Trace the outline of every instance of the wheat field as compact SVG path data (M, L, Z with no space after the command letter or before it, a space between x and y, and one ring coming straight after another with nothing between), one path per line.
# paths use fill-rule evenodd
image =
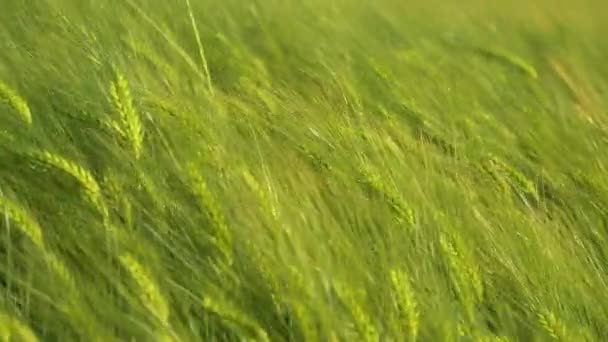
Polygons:
M148 0L2 0L0 7L0 341L147 341L170 342L207 341L608 341L608 30L608 4L600 0L565 1L398 0L178 0L165 2Z

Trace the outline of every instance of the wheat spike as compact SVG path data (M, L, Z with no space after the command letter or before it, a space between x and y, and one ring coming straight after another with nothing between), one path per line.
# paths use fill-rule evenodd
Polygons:
M181 341L175 338L171 335L166 332L158 332L155 336L155 341L158 342L178 342Z
M42 231L36 220L33 219L25 209L16 203L3 196L0 196L0 210L2 210L8 218L12 220L17 225L24 235L26 235L36 247L44 249L44 245Z
M0 80L0 101L5 103L14 109L23 121L30 125L32 124L32 116L31 111L27 102L23 98L18 95L18 93L11 88L6 84Z
M121 129L116 131L122 131L124 135L123 137L127 139L130 144L136 159L140 159L143 148L143 127L139 116L134 106L133 99L130 92L128 82L122 73L116 71L116 80L111 83L110 90L110 95L113 103L120 117L120 125Z
M40 161L56 168L70 175L80 183L83 188L86 195L93 205L100 211L104 218L107 219L109 214L102 197L99 185L92 174L87 170L78 164L50 151L36 151L30 154L34 158Z
M539 324L547 334L551 338L556 341L572 341L569 337L568 330L563 322L560 321L554 313L547 310L545 310L537 314Z
M370 318L360 304L358 299L354 292L350 288L343 284L334 284L334 288L338 296L349 309L355 324L361 335L362 340L366 342L377 342L381 340L377 329Z
M262 208L267 214L274 219L277 219L278 215L278 212L271 199L262 188L260 184L256 179L249 171L245 169L242 173L243 178L248 187L254 192L259 201Z
M254 321L236 309L225 303L216 301L209 297L205 297L202 304L207 311L211 312L228 321L233 322L244 327L252 330L256 334L259 341L266 342L270 342L267 332Z
M44 256L49 266L53 272L67 284L71 287L71 291L75 290L76 286L75 282L73 278L70 274L65 265L60 261L56 255L51 252L44 250Z
M374 169L368 163L362 163L359 168L359 172L363 177L363 182L369 186L374 191L381 195L386 201L394 212L399 223L406 223L410 225L415 223L414 211L409 207L399 193L391 189L385 185L382 179Z
M11 338L11 336L10 325L4 319L0 318L0 342L10 342Z
M120 262L128 272L139 288L141 301L148 309L153 314L154 314L161 323L166 326L168 325L169 315L169 310L168 305L159 288L145 268L130 254L124 254L119 257Z
M297 301L292 302L294 303L290 303L290 309L293 313L295 318L297 321L300 328L305 341L319 341L319 334L313 320L311 319L312 315L309 308Z
M164 60L164 58L157 54L153 48L151 48L147 45L141 43L140 41L132 39L127 40L123 39L126 44L136 55L141 56L148 60L159 71L163 78L165 82L169 81L165 78L169 77L172 80L177 79L177 76L174 67L169 63Z
M31 329L26 325L16 318L12 317L5 313L0 313L0 340L3 342L15 341L28 342L38 342L39 340Z
M522 58L511 53L505 50L499 49L481 49L479 50L488 56L498 59L518 69L534 80L538 80L538 73L536 69L533 65L527 62Z
M482 278L477 268L469 258L465 258L456 248L451 240L444 235L441 235L439 240L441 248L447 258L450 269L450 277L455 288L461 304L465 306L469 320L474 320L475 305L479 303L483 300L483 291L484 291Z
M23 234L27 236L34 245L41 251L52 270L63 280L72 286L74 283L73 279L66 268L58 258L52 253L47 250L43 238L42 231L36 220L29 216L28 212L18 204L11 201L4 197L0 197L0 210L4 212L10 220L11 220L19 227Z
M513 186L523 192L532 196L535 200L539 200L539 196L534 182L532 181L519 171L497 157L492 155L490 155L485 167L487 171L493 175L501 184L504 188L506 185L502 177L508 179Z
M232 265L232 238L230 232L220 208L212 193L211 193L205 180L192 163L188 167L188 172L192 182L192 188L200 203L201 208L206 212L213 229L213 242L223 255L228 263Z
M398 270L391 270L390 277L395 297L395 299L400 310L407 320L407 325L409 332L410 341L414 341L418 338L419 318L419 314L414 292L406 273Z

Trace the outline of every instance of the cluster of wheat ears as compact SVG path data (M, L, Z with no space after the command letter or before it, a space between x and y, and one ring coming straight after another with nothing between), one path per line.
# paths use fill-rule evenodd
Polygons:
M13 82L0 80L0 110L15 132L0 128L0 155L14 164L0 170L0 227L6 231L0 246L0 293L0 341L76 340L99 341L147 340L168 342L208 340L303 341L403 341L434 340L514 341L522 338L562 341L592 341L602 336L603 310L589 308L591 289L604 284L602 230L580 231L571 227L596 219L586 213L604 212L600 200L589 200L543 170L530 170L502 154L478 149L477 134L490 129L511 144L513 133L477 110L477 121L466 118L451 122L474 134L461 140L473 145L463 154L429 112L435 103L420 106L413 95L418 88L389 73L390 62L414 65L417 73L434 75L435 66L421 53L397 51L382 63L353 53L328 67L319 49L318 75L293 76L293 91L271 82L271 64L221 33L212 38L231 58L214 57L237 75L234 88L216 86L203 40L192 4L185 0L193 43L188 50L167 29L132 1L125 3L169 51L164 51L136 37L120 38L135 72L90 52L90 65L111 70L102 87L105 114L69 113L27 99ZM499 88L511 77L538 94L542 75L531 63L508 53L489 50L470 58L505 73L492 86L475 79L469 83ZM582 116L566 121L601 135L606 132L591 100L562 65L553 63L552 78L570 93ZM74 146L52 146L42 138L22 144L21 133L44 136L45 125L57 125L48 131L66 133L55 141L71 142ZM601 194L602 183L584 175L567 175ZM258 43L281 57L282 46ZM350 63L361 69L361 80L349 74ZM446 98L455 91L431 83ZM97 45L96 35L83 28L82 35ZM44 109L56 110L59 119L45 117ZM316 80L331 78L316 91ZM86 122L66 128L73 118ZM577 283L570 288L563 284L566 279ZM252 16L263 22L252 5Z
M31 161L54 168L77 181L83 197L97 211L112 251L111 258L115 259L128 275L141 302L158 322L155 338L160 341L181 341L180 337L171 327L171 307L163 293L163 289L156 280L158 276L151 273L130 250L126 231L115 225L104 197L105 191L92 173L80 164L48 150L32 150L23 152ZM0 198L0 207L9 225L19 230L38 251L69 295L60 305L66 312L76 315L82 314L78 307L79 287L69 269L58 255L45 245L44 228L19 200L17 194L9 196L5 191ZM475 321L476 305L480 305L484 297L484 283L474 258L463 250L464 246L455 234L441 236L440 245L449 269L450 278L459 301L465 306L469 323ZM110 100L115 110L116 118L99 123L111 130L131 154L134 160L138 160L145 152L143 124L132 97L126 77L117 70L116 79L109 87ZM224 219L222 210L199 170L192 164L186 168L193 192L210 222L209 234L223 264L231 265L233 261L230 229ZM391 269L387 277L393 297L398 320L404 329L399 329L400 337L410 341L416 340L419 334L420 318L416 296L407 273L398 269ZM395 222L407 229L413 229L416 223L414 212L400 194L389 188L376 170L368 163L362 162L359 171L362 186L367 187L381 197L393 211ZM338 281L333 285L335 293L352 315L352 321L361 341L378 341L383 340L372 319L360 304L362 293ZM521 173L495 157L491 156L478 167L492 176L505 192L511 187L519 193L531 195L531 199L538 199L534 183ZM237 326L244 334L261 341L269 341L269 335L256 321L225 302L206 297L201 300L201 306ZM0 82L0 97L27 126L36 120L26 100L8 85ZM270 220L277 220L276 206L256 177L244 168L242 172L243 181L255 195L264 215ZM2 314L0 322L2 336L6 342L13 336L18 340L37 341L35 333L23 322L7 314ZM554 340L571 341L568 329L552 312L535 307L540 325ZM507 341L507 337L478 335L464 321L457 329L457 334L475 337L480 341ZM263 260L259 265L261 274L270 287L280 287L279 282L273 274L265 269ZM321 172L333 172L324 169L318 162L319 157L304 149L300 152ZM317 340L321 339L313 326L304 327L305 340ZM295 316L305 324L307 320L305 308L293 307ZM337 331L331 338L338 340ZM280 299L276 300L277 307L281 306Z

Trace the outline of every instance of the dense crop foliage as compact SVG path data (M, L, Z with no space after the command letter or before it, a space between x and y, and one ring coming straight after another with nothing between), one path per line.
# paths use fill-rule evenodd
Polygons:
M507 1L287 0L175 0L2 0L0 6L0 341L469 341L608 341L608 40L607 5L602 1Z

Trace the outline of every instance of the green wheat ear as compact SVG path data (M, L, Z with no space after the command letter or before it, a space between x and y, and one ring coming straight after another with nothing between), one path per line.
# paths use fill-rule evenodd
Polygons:
M475 311L475 306L483 301L484 287L482 276L479 271L479 267L471 257L466 257L459 248L465 248L464 244L457 235L447 236L446 234L442 234L439 239L439 245L446 259L449 269L449 277L454 287L459 300L466 310L467 317L470 321L474 321ZM455 242L460 242L458 247Z
M5 313L0 313L0 341L5 341L38 342L39 340L31 329L26 325L16 318L9 315Z
M16 224L24 235L26 235L37 248L44 249L44 245L42 231L37 222L30 216L28 212L19 205L0 195L0 212L4 212L5 215Z
M209 297L205 297L202 302L202 305L204 309L216 315L222 319L234 323L238 326L252 331L257 336L257 340L263 342L269 342L270 340L266 331L253 320L245 314L223 301L217 301Z
M90 201L100 212L103 216L104 220L108 219L109 214L101 193L100 187L93 174L83 167L76 163L50 151L43 150L31 152L28 154L33 158L57 169L71 176L79 182L87 197Z
M380 341L380 336L376 327L371 319L362 306L358 297L353 289L342 283L334 283L334 289L337 295L344 304L349 310L355 324L360 334L363 341L368 342L376 342Z
M168 326L169 316L169 307L157 284L153 280L151 276L141 263L139 263L131 254L124 254L119 257L120 262L130 275L138 287L141 301L148 309L164 326Z
M30 216L28 212L20 205L4 197L0 196L0 212L4 213L8 219L14 222L23 235L27 236L33 244L42 254L48 265L52 271L70 286L74 287L74 280L65 266L57 256L51 252L47 250L45 244L41 227L34 218Z
M20 117L23 121L30 125L32 124L32 114L27 102L14 90L4 83L5 82L0 81L0 101L5 103L15 110Z
M260 204L260 206L264 211L267 214L274 219L278 219L278 211L273 202L271 198L262 187L262 186L258 181L252 173L245 169L242 172L242 176L246 184L250 189L256 196Z
M504 187L510 184L513 188L531 196L537 201L541 199L540 198L536 188L536 184L515 168L511 166L501 159L494 155L490 154L484 166L488 172L494 176L497 180Z
M419 320L419 311L418 313L416 298L410 282L406 273L399 270L391 270L390 275L391 284L392 286L396 304L401 315L405 318L410 341L414 341L418 338Z
M401 223L405 223L411 226L416 222L414 212L408 205L403 198L400 193L391 188L386 185L383 179L375 169L367 163L361 163L359 167L359 174L363 177L362 182L375 192L383 197L393 211L395 215L396 220Z
M198 199L200 208L205 212L209 220L213 230L212 242L220 252L228 264L232 264L233 260L232 247L232 236L223 214L220 206L212 192L211 192L205 179L197 169L195 165L190 163L187 170L191 182L192 190Z
M538 322L547 335L556 341L572 341L571 336L565 324L552 312L548 310L543 310L537 314Z
M122 138L126 139L131 146L132 151L136 159L140 159L143 149L143 126L140 118L135 108L133 99L126 79L123 74L117 71L115 81L111 82L110 89L110 94L112 102L119 115L120 121L119 123L112 122L110 126L114 127L115 131L122 135Z

